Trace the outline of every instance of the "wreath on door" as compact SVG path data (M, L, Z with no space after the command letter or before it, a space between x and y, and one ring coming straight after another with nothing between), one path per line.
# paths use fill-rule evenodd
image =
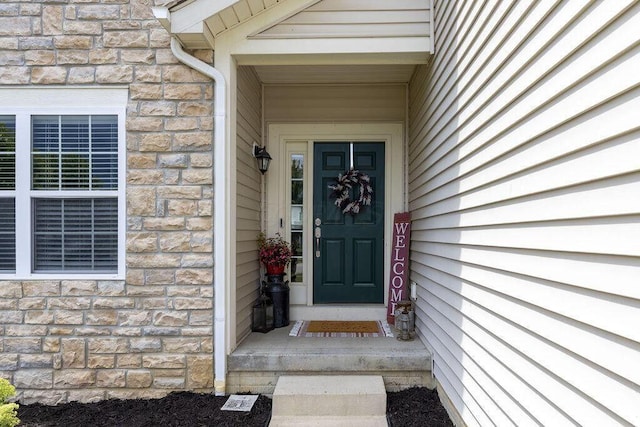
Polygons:
M343 214L350 214L354 216L360 212L362 206L371 205L373 192L369 175L362 173L358 170L351 168L343 174L339 174L336 179L336 183L328 186L333 191L331 197L336 199L334 204L341 209ZM350 196L351 188L359 187L358 193L358 198L353 201Z

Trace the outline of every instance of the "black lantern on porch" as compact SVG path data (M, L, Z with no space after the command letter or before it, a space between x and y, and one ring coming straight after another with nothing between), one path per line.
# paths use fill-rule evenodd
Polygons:
M274 329L274 308L271 299L262 292L252 310L252 331L257 332L266 333Z

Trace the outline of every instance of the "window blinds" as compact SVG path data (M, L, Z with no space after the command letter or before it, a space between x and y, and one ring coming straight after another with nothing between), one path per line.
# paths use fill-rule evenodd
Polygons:
M0 198L0 271L14 271L16 266L15 243L15 200L12 198Z
M115 270L117 266L117 248L118 238L117 217L118 205L116 198L95 198L91 199L33 199L33 211L34 271L58 271L63 270L102 271Z
M32 189L37 190L117 190L117 116L32 116Z
M0 116L0 192L14 190L15 188L15 116ZM16 266L15 243L15 199L12 197L6 197L0 196L0 271L14 271Z
M0 190L11 190L15 188L15 116L0 116Z

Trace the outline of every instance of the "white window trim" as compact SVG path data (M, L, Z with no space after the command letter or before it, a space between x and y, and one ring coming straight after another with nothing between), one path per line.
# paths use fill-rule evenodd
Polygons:
M84 273L80 272L42 273L32 272L32 259L31 218L20 216L16 219L16 274L0 274L0 280L125 280L126 210L126 109L128 98L128 90L124 87L93 88L71 87L18 88L0 88L0 115L11 115L16 117L16 191L6 191L1 194L15 197L16 207L30 205L31 199L38 193L30 190L31 170L18 165L30 165L31 129L31 115L118 115L118 190L98 192L107 197L118 196L118 264L116 273ZM72 197L80 195L77 191L69 192L57 192L60 197L67 194Z

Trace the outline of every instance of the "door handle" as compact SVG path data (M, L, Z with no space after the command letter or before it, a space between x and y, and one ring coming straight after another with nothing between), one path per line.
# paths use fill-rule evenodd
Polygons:
M315 226L315 237L316 247L315 254L316 258L319 258L320 256L320 243L321 233L321 229L318 225L316 228Z

